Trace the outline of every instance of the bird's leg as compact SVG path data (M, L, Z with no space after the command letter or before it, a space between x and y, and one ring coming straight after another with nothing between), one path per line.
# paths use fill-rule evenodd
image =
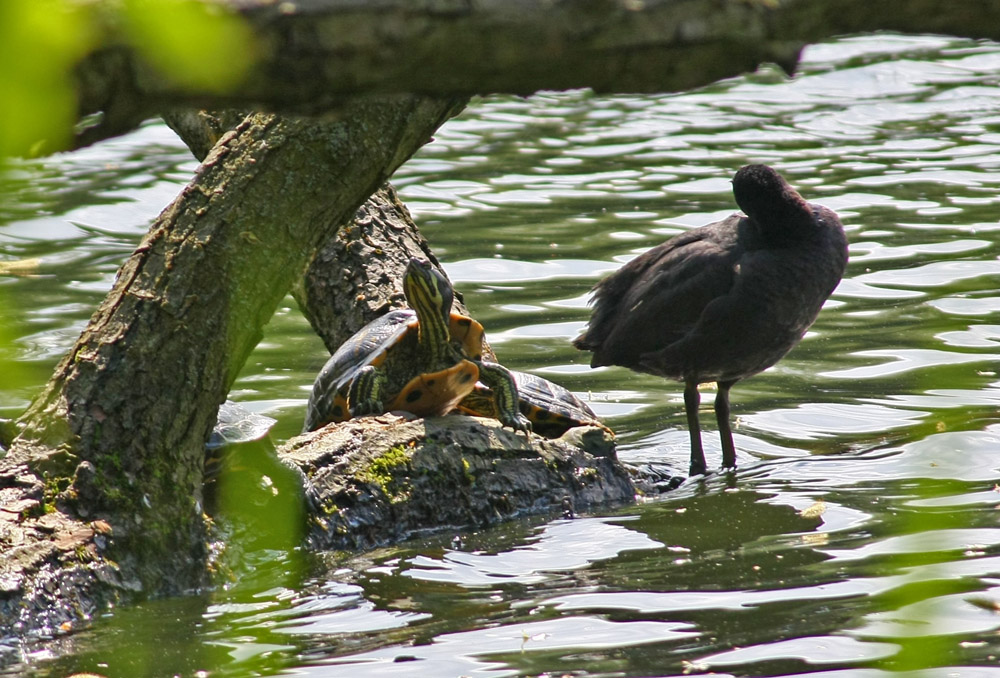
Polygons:
M687 421L689 431L691 452L689 476L704 475L707 471L707 467L701 441L699 418L699 412L700 396L697 388L698 384L691 379L685 382L684 398Z
M736 455L730 423L730 414L729 395L730 389L737 381L717 382L717 394L714 407L720 435L722 448L722 468L736 469Z

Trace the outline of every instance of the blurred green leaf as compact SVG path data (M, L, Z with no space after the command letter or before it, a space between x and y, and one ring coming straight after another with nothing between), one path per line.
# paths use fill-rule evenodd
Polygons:
M255 51L250 30L242 20L220 5L192 0L125 0L119 9L108 3L81 3L70 0L1 0L0 5L0 125L0 157L41 155L69 147L78 112L72 72L76 63L89 51L97 48L102 38L101 25L120 25L138 53L164 76L181 87L199 90L225 91L237 85L253 63Z
M167 77L181 86L198 90L224 91L237 85L247 72L253 61L254 52L251 32L243 21L220 6L191 0L127 0L124 5L127 32L136 49Z
M21 336L23 328L18 321L19 315L18 310L11 297L10 286L0 284L0 387L7 396L27 388L37 383L39 375L35 374L20 361L16 345L17 338ZM13 412L6 414L0 412L0 416L5 417L19 414L19 412Z
M70 76L72 65L93 44L94 32L87 16L79 7L60 0L4 0L0 5L0 96L0 156L36 155L66 146L76 117L76 101Z

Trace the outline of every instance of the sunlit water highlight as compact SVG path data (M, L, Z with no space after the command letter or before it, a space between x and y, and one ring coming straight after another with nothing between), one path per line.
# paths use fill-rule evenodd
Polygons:
M1000 47L946 38L877 36L809 47L801 73L789 81L773 68L679 96L600 98L580 92L478 102L436 134L436 141L396 174L395 183L505 364L555 379L582 395L618 432L623 459L683 467L688 447L679 385L615 368L591 370L569 343L587 321L587 290L601 277L672 234L727 216L734 208L728 179L749 161L772 163L808 198L840 212L852 243L848 274L803 343L776 367L733 388L740 470L601 517L528 521L481 533L440 536L366 554L325 554L317 564L280 550L248 552L246 572L226 591L124 609L60 643L27 647L29 665L9 669L15 675L60 676L85 669L109 676L229 675L364 676L535 676L816 675L859 678L1000 675L1000 549L1000 380L996 374L1000 351ZM13 183L17 198L0 208L0 261L38 258L35 276L0 278L15 308L15 351L34 382L0 387L0 416L16 416L71 344L150 221L189 178L196 164L164 125L151 125L125 139L25 166ZM231 396L278 419L278 440L298 432L311 379L326 357L291 300L278 312ZM710 464L718 460L719 444L712 428L704 434Z

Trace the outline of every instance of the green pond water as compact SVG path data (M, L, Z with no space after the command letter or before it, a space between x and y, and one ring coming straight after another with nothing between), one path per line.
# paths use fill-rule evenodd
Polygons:
M1000 46L946 38L883 36L844 39L808 48L801 72L791 80L771 69L678 95L606 98L578 92L476 101L394 176L394 182L504 363L560 382L583 396L618 433L623 460L685 468L688 448L680 385L616 368L593 370L569 342L586 323L588 290L601 277L667 237L734 212L729 180L742 163L775 165L806 197L840 213L851 243L849 271L806 338L783 362L732 389L739 472L685 485L656 500L578 519L536 518L481 532L450 533L368 553L307 555L260 534L282 534L281 514L264 503L244 526L241 565L230 587L110 612L75 634L29 644L0 643L1 675L62 676L86 670L106 676L508 677L801 676L880 678L891 676L1000 676L1000 515ZM17 167L0 210L0 262L38 259L31 275L0 275L2 337L17 374L0 375L0 418L17 416L83 327L152 219L189 179L196 164L166 126L152 123L130 136ZM275 316L230 397L279 420L271 435L277 443L299 432L312 377L328 356L289 298ZM719 462L719 443L706 411L704 441L711 466Z

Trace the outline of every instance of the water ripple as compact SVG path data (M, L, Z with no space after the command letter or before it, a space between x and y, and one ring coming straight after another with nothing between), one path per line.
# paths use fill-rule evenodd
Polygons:
M490 586L506 582L533 583L547 579L550 572L574 570L585 567L597 561L614 557L626 551L659 548L663 545L641 533L609 522L605 519L592 518L549 523L532 543L500 553L471 553L460 551L449 551L440 559L419 556L408 562L404 576L430 581L448 582L463 586Z

